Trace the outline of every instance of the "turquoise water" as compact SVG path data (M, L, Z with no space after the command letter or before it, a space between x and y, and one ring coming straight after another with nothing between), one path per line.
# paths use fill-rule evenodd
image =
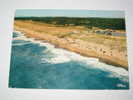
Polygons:
M48 43L43 43L39 41L32 39L26 38L22 33L18 32L14 32L13 35L12 48L11 59L10 72L9 83L9 87L16 88L34 88L55 89L127 89L129 88L128 75L128 71L122 68L109 65L99 62L98 59L86 57L84 57L80 55L73 52L70 52L60 48L57 48L52 45Z

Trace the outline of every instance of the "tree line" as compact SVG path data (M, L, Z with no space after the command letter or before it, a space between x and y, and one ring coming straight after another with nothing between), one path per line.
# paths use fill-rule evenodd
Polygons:
M123 18L87 18L71 17L15 17L15 20L29 20L38 21L50 24L65 26L84 26L88 28L97 27L105 29L107 28L112 29L124 29L125 31L125 19Z

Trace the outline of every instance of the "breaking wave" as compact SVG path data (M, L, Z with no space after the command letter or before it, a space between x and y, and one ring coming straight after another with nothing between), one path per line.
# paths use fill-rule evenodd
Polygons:
M38 40L32 39L34 38L29 38L25 37L22 33L18 32L15 32L19 35L16 37L12 39L15 40L23 40L27 42L15 43L13 43L13 46L17 46L24 45L29 43L38 44L39 46L43 46L46 47L46 50L43 51L43 53L47 53L48 52L54 56L47 58L44 54L44 58L42 55L41 60L40 62L43 63L48 62L46 63L54 64L65 63L73 61L77 62L81 64L85 64L88 65L84 67L88 68L86 67L91 68L95 68L101 70L110 72L111 74L108 75L108 77L117 77L121 80L127 82L128 82L129 78L128 80L128 71L123 68L122 68L118 66L117 67L115 66L106 64L99 61L99 59L95 58L81 56L81 55L61 48L57 48L53 45L49 43L45 43ZM126 87L122 84L116 84L118 88L119 87Z

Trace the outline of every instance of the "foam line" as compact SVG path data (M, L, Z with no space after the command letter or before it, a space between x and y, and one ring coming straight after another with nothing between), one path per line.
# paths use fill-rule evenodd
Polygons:
M123 68L122 68L118 66L117 67L112 65L110 65L100 62L99 61L97 58L85 57L73 52L69 51L59 48L55 48L55 46L49 43L44 43L40 41L36 40L32 38L28 38L23 35L21 35L18 37L14 39L29 41L33 43L38 44L41 46L43 46L47 47L47 50L50 51L50 52L53 56L50 58L49 59L45 57L44 56L41 60L42 63L45 62L43 63L47 62L53 64L63 63L73 61L75 61L86 64L87 65L90 67L91 66L92 68L96 68L104 71L109 71L111 74L107 77L118 77L124 81L126 81L127 83L128 79L128 71ZM21 32L17 33L20 34L21 34ZM120 86L122 85L117 85ZM124 80L123 78L124 76Z

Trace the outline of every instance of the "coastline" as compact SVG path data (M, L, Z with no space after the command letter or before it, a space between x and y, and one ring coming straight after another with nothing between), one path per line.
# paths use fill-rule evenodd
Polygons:
M119 58L117 55L113 55L113 57L110 53L106 52L108 54L102 54L104 53L100 51L102 50L98 48L103 48L108 51L109 51L109 48L102 45L97 44L93 43L89 43L78 39L73 40L72 38L60 38L56 36L39 32L33 29L33 30L23 27L16 25L15 24L14 30L15 30L25 33L23 34L27 37L38 39L36 40L46 41L54 45L56 46L54 47L62 48L79 54L83 56L90 57L98 58L99 60L99 61L112 65L124 68L127 70L128 70L128 63L125 57L123 57L123 53Z

